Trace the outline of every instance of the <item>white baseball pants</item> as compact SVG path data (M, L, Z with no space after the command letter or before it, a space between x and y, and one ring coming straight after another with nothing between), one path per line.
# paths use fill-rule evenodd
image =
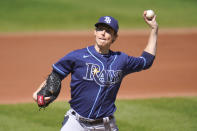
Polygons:
M115 122L115 118L114 118L110 120L109 119L108 117L104 118L103 119L103 123L99 123L99 124L92 125L85 123L79 121L79 117L80 117L82 116L78 115L79 114L74 115L71 113L75 110L71 109L70 109L65 116L63 123L62 122L62 127L60 131L118 131L118 127L117 127Z

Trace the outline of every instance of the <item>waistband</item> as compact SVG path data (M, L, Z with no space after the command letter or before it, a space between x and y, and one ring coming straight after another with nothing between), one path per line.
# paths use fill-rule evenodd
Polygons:
M110 121L111 120L115 117L113 116L112 115L107 117L96 119L91 119L85 118L81 116L75 111L72 109L69 110L69 111L72 115L76 116L76 117L79 122L91 125L94 125L104 123L109 123Z

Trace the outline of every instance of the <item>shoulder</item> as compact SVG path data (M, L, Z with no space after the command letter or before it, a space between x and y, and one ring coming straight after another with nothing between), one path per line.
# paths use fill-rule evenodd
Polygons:
M120 51L112 51L112 55L122 58L125 58L129 56L125 53Z
M115 55L118 60L122 62L128 63L128 61L131 61L135 59L135 57L133 56L131 56L123 52L117 51L112 53L114 54L112 55Z
M87 49L85 48L81 48L83 49L77 49L70 52L65 55L64 57L76 57L81 55L85 53L86 51L87 53Z
M66 54L58 60L60 61L58 62L65 61L74 61L86 51L86 48L81 48L83 49L77 49L70 52Z

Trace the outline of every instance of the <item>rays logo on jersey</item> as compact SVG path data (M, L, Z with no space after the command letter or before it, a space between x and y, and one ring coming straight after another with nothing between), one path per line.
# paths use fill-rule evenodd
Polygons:
M93 80L98 84L102 86L106 86L115 84L119 82L120 82L120 81L122 77L122 70L102 70L101 72L100 66L96 64L90 63L86 63L87 68L86 75L83 79L93 81Z

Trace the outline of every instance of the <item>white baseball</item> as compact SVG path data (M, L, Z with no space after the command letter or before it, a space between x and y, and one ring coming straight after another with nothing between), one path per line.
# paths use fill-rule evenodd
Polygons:
M155 14L153 10L147 10L146 13L146 18L150 20L152 20L152 18L153 18Z

